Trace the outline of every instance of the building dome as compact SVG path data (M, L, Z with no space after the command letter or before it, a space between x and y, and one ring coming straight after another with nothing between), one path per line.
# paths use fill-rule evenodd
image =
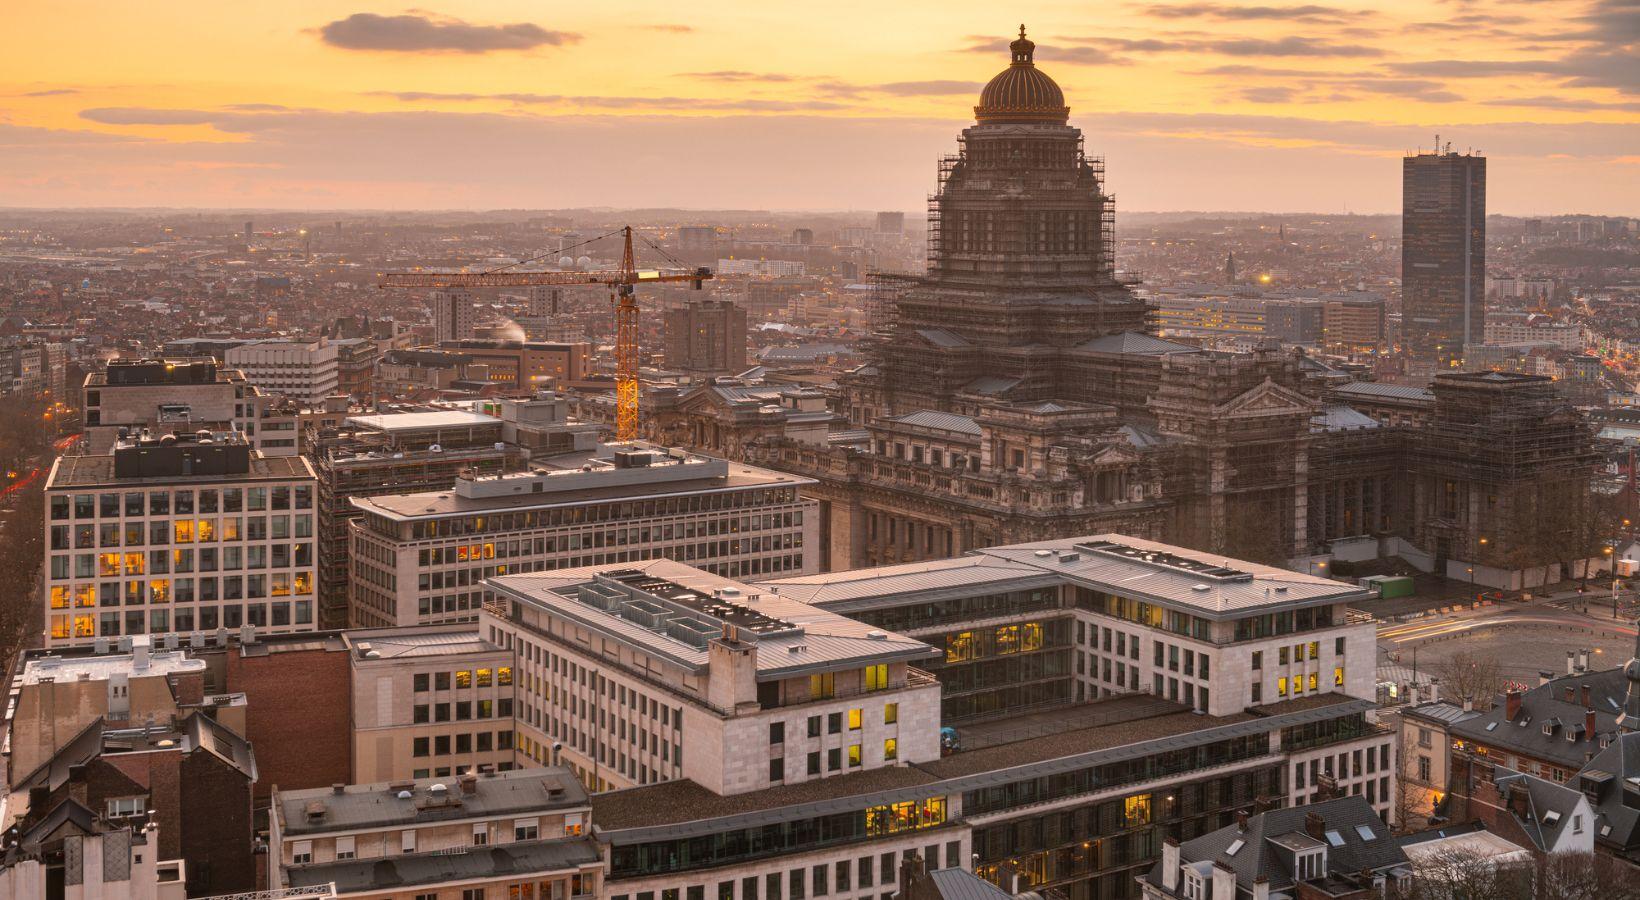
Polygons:
M1062 91L1054 80L1034 65L1034 43L1025 37L1025 27L1021 25L1019 38L1010 44L1012 60L1010 66L994 77L982 90L975 112L976 119L980 124L1003 123L1043 123L1066 124L1069 113Z

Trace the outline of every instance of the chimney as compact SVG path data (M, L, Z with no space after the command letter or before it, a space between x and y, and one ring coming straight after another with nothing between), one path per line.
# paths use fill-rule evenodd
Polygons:
M1544 671L1540 671L1538 685L1542 686L1549 683L1553 678L1552 672Z
M148 670L150 660L150 647L149 640L145 635L142 640L134 641L132 649L132 669L139 672Z
M1162 876L1162 885L1170 894L1177 891L1180 878L1180 846L1178 841L1169 835L1164 841L1161 872Z
M333 783L331 787L333 794L338 795L344 794L345 790L345 784L341 783Z
M1594 708L1587 708L1585 711L1585 733L1586 739L1592 742L1596 740L1596 716Z
M1586 708L1590 708L1593 706L1592 701L1592 692L1591 685L1584 682L1581 686L1581 699L1582 705Z
M461 776L459 780L460 790L463 795L471 795L476 794L476 788L478 779L475 774L469 773Z
M1565 698L1566 702L1571 703L1576 702L1576 688L1572 685L1567 685L1565 688Z
M1242 809L1238 809L1235 813L1236 824L1238 831L1246 831L1248 824L1248 815L1246 810Z
M1235 872L1223 863L1216 861L1212 865L1211 888L1211 900L1235 900L1237 892L1237 880Z
M1267 876L1260 875L1255 878L1253 889L1253 900L1269 900L1270 894L1270 888Z
M1575 651L1567 650L1566 674L1569 675L1575 674L1576 668L1576 655Z
M1587 672L1589 670L1590 656L1590 650L1586 648L1581 648L1578 652L1579 659L1578 664L1579 671Z
M1508 721L1513 722L1520 714L1522 703L1522 693L1517 690L1508 690L1505 695L1506 707L1506 717Z
M1315 840L1325 840L1325 823L1322 817L1317 813L1311 811L1306 813L1304 824L1306 833Z

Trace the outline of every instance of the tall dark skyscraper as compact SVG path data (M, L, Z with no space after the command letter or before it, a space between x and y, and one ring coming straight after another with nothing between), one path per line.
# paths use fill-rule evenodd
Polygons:
M1403 302L1403 342L1415 352L1446 364L1462 357L1464 345L1484 341L1485 223L1485 157L1438 151L1407 156L1403 162Z

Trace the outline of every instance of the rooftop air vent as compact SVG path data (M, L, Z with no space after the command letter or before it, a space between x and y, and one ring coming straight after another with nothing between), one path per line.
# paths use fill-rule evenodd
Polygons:
M1034 555L1040 558L1045 558L1053 555L1052 551L1047 549L1040 549L1035 551Z
M1207 584L1196 584L1192 586L1192 590L1196 592L1207 592L1211 590L1211 586Z
M867 633L867 638L874 640L886 640L888 636L887 632L879 630L872 630Z
M397 792L396 798L402 800L409 800L413 798L413 796L411 792L407 790Z
M436 794L442 794L448 791L447 785L440 783L435 783L428 787L429 793Z

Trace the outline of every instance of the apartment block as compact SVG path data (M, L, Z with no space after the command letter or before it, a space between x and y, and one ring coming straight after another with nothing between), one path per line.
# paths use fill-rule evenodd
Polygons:
M601 895L603 866L596 843L589 838L591 808L586 793L569 772L551 768L459 777L453 781L406 780L276 793L269 816L268 885L281 890L312 889L334 884L336 897L367 896L372 898L463 897L472 900L587 900Z
M937 683L913 665L936 652L924 644L756 587L667 560L491 578L497 601L480 619L481 634L515 652L518 667L520 752L538 764L565 764L597 791L685 778L717 794L729 795L939 758Z
M272 632L314 630L314 472L302 456L265 457L236 434L197 433L123 440L108 454L59 457L45 483L47 564L42 593L48 647L90 644L97 638L237 629L245 625Z
M353 780L361 783L449 777L511 770L514 766L514 655L480 638L473 625L348 631L341 636L348 646L353 696Z
M269 455L290 455L258 444L258 423L275 398L264 395L237 370L222 368L211 358L112 359L104 371L88 373L82 387L87 451L96 454L108 453L120 438L147 430L155 434L173 431L237 431Z
M813 482L801 477L642 444L600 446L598 450L548 460L555 467L500 475L462 475L448 491L351 498L360 514L351 527L350 617L354 627L371 627L476 620L487 577L593 565L614 565L666 558L694 564L727 577L754 580L815 571L816 501L802 498L798 489Z
M224 364L242 371L249 382L268 392L291 398L303 403L318 404L338 392L340 386L338 345L326 338L313 341L260 340L248 342L227 350L224 355Z

